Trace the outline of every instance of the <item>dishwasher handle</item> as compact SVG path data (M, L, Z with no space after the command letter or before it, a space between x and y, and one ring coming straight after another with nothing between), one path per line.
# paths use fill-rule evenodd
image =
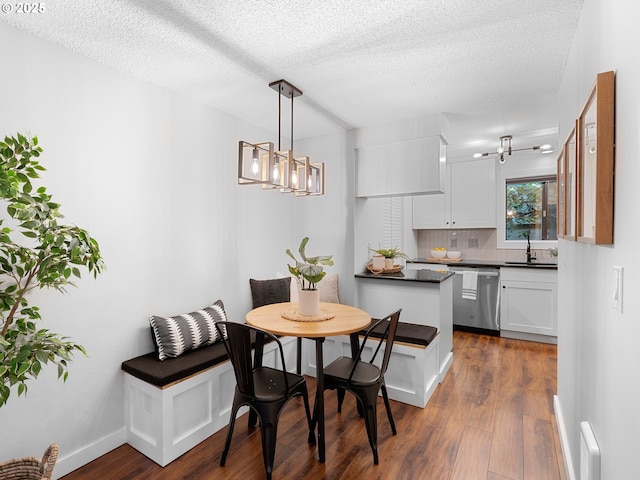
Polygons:
M496 272L491 272L479 271L477 276L488 277L498 277L500 273ZM463 270L451 270L456 274L461 274L465 271Z

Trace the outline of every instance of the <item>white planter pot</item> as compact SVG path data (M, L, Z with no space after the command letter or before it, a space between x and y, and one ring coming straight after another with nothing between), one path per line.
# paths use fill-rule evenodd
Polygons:
M385 258L381 255L374 255L372 259L372 268L375 270L383 270L385 267Z
M319 294L319 290L314 290L300 289L298 293L299 294L298 311L300 315L310 316L314 316L320 314L319 303L320 296Z

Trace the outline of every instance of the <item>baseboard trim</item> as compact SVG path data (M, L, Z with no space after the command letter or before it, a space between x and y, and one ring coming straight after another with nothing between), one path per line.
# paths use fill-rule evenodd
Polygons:
M83 447L75 451L65 455L60 456L57 461L52 477L56 480L122 445L126 443L126 429L124 427Z
M440 383L443 381L453 362L453 352L448 352L446 358L440 367L440 380L439 378Z
M571 453L568 440L566 426L563 415L560 402L558 396L554 394L553 401L554 409L558 431L560 439L566 473L568 480L576 480Z

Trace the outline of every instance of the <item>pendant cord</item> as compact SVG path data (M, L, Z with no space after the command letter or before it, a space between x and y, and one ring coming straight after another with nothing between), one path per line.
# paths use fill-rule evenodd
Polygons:
M281 139L281 95L279 90L278 92L278 151L281 151L281 143L280 145Z

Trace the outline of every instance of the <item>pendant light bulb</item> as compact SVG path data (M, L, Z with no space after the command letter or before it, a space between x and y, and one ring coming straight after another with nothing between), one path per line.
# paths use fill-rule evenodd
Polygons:
M297 172L295 171L293 171L291 175L291 181L293 186L296 187L297 187L298 182L297 177Z
M254 175L258 174L259 171L258 158L259 153L257 148L254 148L253 150L251 170Z
M275 163L277 164L274 164L272 176L273 176L273 180L277 181L278 180L280 176L280 172L279 163Z

